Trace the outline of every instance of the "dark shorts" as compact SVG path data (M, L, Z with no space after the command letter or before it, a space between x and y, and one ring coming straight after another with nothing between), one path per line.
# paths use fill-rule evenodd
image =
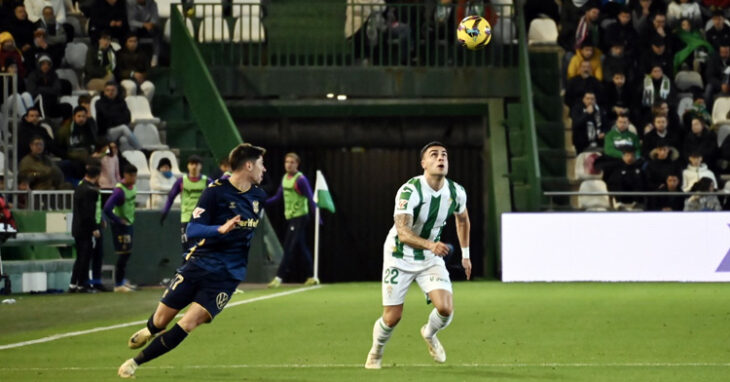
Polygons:
M164 293L161 302L173 309L180 310L184 308L194 301L207 310L212 319L222 310L230 299L240 281L229 278L221 278L219 274L213 273L199 267L193 263L188 262L179 269L177 274L173 278Z
M129 225L116 224L112 224L111 228L113 239L112 239L115 251L117 254L122 253L128 253L132 252L133 236L133 226Z

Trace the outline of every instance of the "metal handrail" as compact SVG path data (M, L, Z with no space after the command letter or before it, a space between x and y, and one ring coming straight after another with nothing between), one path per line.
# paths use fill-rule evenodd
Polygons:
M13 209L36 211L34 210L55 211L65 211L73 209L73 198L74 190L1 190L0 194L13 196L12 201ZM170 192L161 191L146 190L142 191L137 191L138 195L146 196L157 195L168 195ZM25 208L18 208L19 202L21 196L25 196ZM111 194L113 190L101 190L101 194ZM140 209L146 209L146 206L141 206Z

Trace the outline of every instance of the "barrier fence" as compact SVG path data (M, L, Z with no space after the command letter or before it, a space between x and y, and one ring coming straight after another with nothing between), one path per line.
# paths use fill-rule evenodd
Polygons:
M432 1L425 4L391 4L376 0L352 0L348 2L308 2L277 4L277 2L255 3L194 4L184 12L186 28L199 43L206 61L212 65L273 66L350 66L354 65L377 66L420 66L431 67L516 66L518 50L515 11L513 4L491 4L475 1L462 4L438 4ZM457 25L462 18L471 15L481 15L492 25L492 40L488 49L470 51L460 46L456 38ZM179 3L170 6L183 8Z
M11 204L13 210L48 211L68 211L73 209L73 196L74 190L2 190L0 194L6 196ZM168 195L170 192L158 191L137 191L138 195L148 196L155 195ZM143 204L137 203L137 209L146 209L150 207ZM101 190L101 194L111 194L112 190Z

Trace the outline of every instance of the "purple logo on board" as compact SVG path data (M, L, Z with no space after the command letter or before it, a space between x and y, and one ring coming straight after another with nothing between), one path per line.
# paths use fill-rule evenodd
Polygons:
M716 272L730 272L730 250L728 250L728 252L723 259L716 270ZM730 223L728 226L730 227Z

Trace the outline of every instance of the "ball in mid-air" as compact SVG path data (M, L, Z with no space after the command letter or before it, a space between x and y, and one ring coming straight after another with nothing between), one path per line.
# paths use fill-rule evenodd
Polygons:
M487 20L480 16L472 15L464 18L459 24L457 28L457 38L460 44L468 49L473 50L481 49L490 42L492 35L492 31L491 26Z

